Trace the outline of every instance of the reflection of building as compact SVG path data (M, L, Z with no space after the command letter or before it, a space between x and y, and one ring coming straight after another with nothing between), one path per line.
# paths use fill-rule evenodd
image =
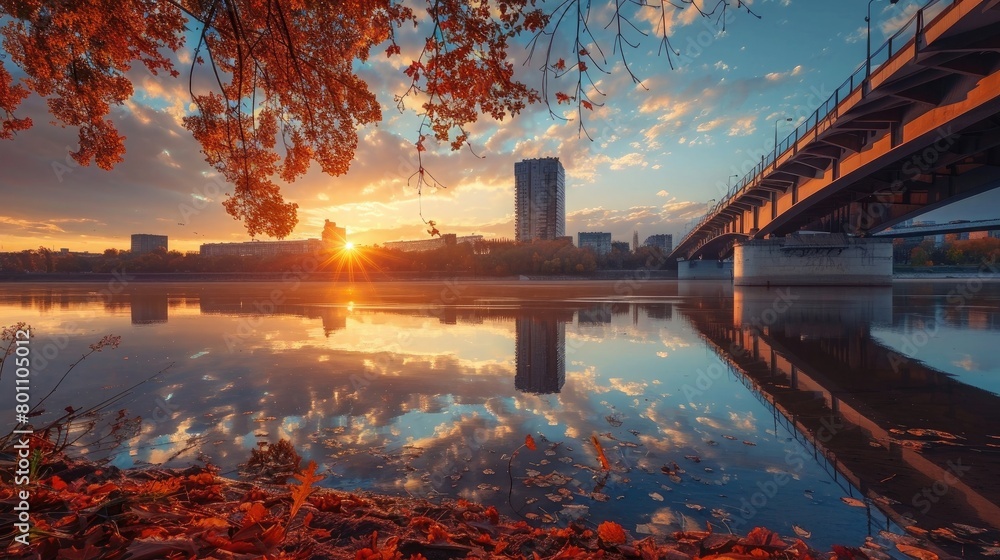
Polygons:
M528 159L514 164L515 183L515 240L521 242L529 242L533 240L552 240L565 235L565 171L558 158Z
M318 252L323 249L323 243L317 238L302 240L259 241L224 243L210 243L201 245L200 252L201 256L213 257L224 256L255 256L260 257L273 256L281 254L306 254Z
M160 248L167 250L168 246L168 237L164 235L142 234L131 234L131 253L135 255L148 253Z
M166 292L138 293L133 292L129 294L130 302L131 324L142 324L165 323L168 319L168 301Z
M601 232L578 232L578 246L581 248L590 248L598 255L603 255L611 252L611 233Z
M517 317L516 322L516 365L515 386L517 390L528 393L547 394L560 392L565 382L565 322L550 318Z
M578 313L578 325L599 325L610 324L613 316L612 303L606 302L584 309L580 309Z
M460 243L474 244L483 240L483 235L472 235L459 237L454 234L444 234L439 237L421 240L387 242L382 244L382 248L398 250L405 252L419 252L432 250L447 246L456 245Z
M672 234L658 234L647 237L644 242L644 246L659 247L664 254L669 254L672 250Z

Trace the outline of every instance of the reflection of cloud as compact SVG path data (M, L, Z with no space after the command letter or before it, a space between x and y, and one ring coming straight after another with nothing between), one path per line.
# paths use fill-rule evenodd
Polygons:
M612 388L630 396L636 396L641 395L646 391L647 383L633 382L626 381L621 378L610 378L609 382Z
M966 371L977 371L981 369L979 365L975 362L971 356L967 354L963 359L954 361L952 363L953 365L962 369Z
M756 420L754 417L752 412L748 412L744 414L740 414L736 412L730 412L729 415L730 419L737 428L743 430L753 432L757 431Z

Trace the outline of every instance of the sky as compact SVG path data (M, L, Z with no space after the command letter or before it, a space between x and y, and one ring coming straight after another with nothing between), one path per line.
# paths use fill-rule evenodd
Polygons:
M349 239L358 245L428 237L424 220L434 220L441 233L507 238L514 237L514 163L530 157L559 157L566 171L566 234L603 230L622 242L664 232L679 235L704 214L712 200L774 145L775 128L782 139L819 106L864 59L866 0L819 2L800 0L756 0L750 4L761 19L731 10L724 28L690 9L674 12L669 21L673 46L683 54L671 70L666 56L657 56L657 36L632 36L640 45L626 53L642 85L635 85L612 50L611 36L597 34L608 60L608 74L592 73L605 98L583 121L591 138L581 134L577 121L553 120L544 104L533 105L513 119L498 122L486 116L469 127L471 148L458 151L428 141L423 164L444 187L424 189L420 197L409 177L416 169L417 115L398 111L392 97L407 88L402 70L413 56L419 37L403 45L402 57L376 57L356 67L382 103L383 122L360 131L360 143L349 173L338 177L324 175L315 163L307 175L292 183L279 182L286 200L298 203L299 222L289 239L319 238L326 219L347 228ZM109 248L127 249L133 232L168 235L170 250L196 251L201 243L251 240L242 224L226 214L221 205L229 188L206 162L181 119L193 109L185 80L193 46L190 41L175 56L181 79L150 75L140 68L129 72L137 91L124 106L113 108L110 116L126 139L126 158L111 171L78 166L67 155L75 149L76 131L50 124L43 99L34 96L25 101L17 115L33 117L36 126L0 143L0 192L0 252L44 247L96 252ZM873 51L927 1L903 0L894 5L877 0L871 5ZM529 86L540 88L539 62L523 65L527 37L509 51L518 63L518 76ZM976 197L941 210L928 218L955 219L984 204ZM612 3L594 3L591 26L598 30L610 20ZM653 32L653 17L638 17L636 24ZM556 82L556 90L571 86ZM575 119L575 107L565 113Z

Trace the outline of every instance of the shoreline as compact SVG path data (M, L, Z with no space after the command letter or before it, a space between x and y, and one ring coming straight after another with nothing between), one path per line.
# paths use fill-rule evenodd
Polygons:
M554 276L532 275L506 276L485 276L468 273L412 273L352 275L340 273L313 272L185 273L54 273L0 274L0 284L101 284L115 281L121 285L132 283L150 284L163 283L270 283L285 282L355 284L398 283L427 284L458 281L482 284L518 285L603 283L621 281L683 282L677 276L677 270L612 270L584 276ZM1000 280L1000 272L984 270L982 266L948 267L935 268L896 268L891 280L958 280L976 277L989 281ZM707 280L686 280L690 282L703 282Z

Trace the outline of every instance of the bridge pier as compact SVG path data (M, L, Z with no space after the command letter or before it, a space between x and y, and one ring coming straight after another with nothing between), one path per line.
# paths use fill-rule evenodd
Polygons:
M863 286L892 285L892 240L849 237L845 234L805 233L794 233L783 238L737 242L734 248L734 284L738 286L806 286L810 285Z

